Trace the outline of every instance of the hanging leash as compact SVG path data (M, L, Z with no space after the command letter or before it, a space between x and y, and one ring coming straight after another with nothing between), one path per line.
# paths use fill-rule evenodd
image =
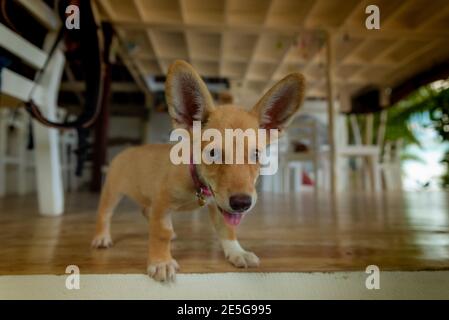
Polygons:
M91 42L97 44L96 48L89 47L89 53L93 53L90 58L95 59L94 63L97 63L96 80L90 82L91 87L86 85L86 98L84 110L80 116L75 121L66 121L61 123L53 121L45 117L33 100L33 94L40 82L65 33L65 29L64 25L61 26L56 38L48 54L43 67L38 72L35 78L34 84L30 92L28 102L25 103L25 108L32 118L33 118L45 126L60 129L73 129L88 128L92 126L96 121L101 112L101 104L103 93L103 88L105 69L101 44L100 27L96 25L91 6L89 1L83 0L78 4L83 5L83 11L81 25L90 31L95 28L95 40ZM86 54L83 63L87 60ZM90 80L87 75L86 81ZM83 40L83 33L80 38ZM88 36L93 36L91 32ZM81 50L86 50L86 48L81 48ZM90 67L85 69L89 71Z

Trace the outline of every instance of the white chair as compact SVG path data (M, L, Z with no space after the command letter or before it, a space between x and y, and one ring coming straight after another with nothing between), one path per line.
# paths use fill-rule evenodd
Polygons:
M14 167L14 170L10 170L15 175L16 189L17 187L16 193L23 196L27 191L27 181L26 177L27 165L27 144L28 122L25 121L27 114L22 110L5 109L0 109L0 197L6 194L7 169Z
M269 151L268 156L272 159L269 161L278 161L278 169L275 175L265 175L260 177L261 183L261 190L265 192L280 193L284 193L284 185L283 178L284 178L282 165L280 161L280 154L287 152L288 143L288 139L285 135L280 137L278 141L273 145L269 145Z
M292 189L291 182L292 172L293 174L293 190L298 193L302 187L303 163L306 162L311 163L313 168L313 183L314 191L318 192L320 178L319 173L321 166L321 162L322 156L319 138L318 124L316 119L310 118L300 122L294 123L290 126L287 133L288 139L288 144L286 152L280 155L280 163L283 173L283 190L289 193ZM295 150L294 142L299 143L305 147L305 150L301 151Z
M30 116L22 109L12 109L2 108L0 114L0 197L6 195L8 176L14 175L15 189L9 187L9 190L16 194L23 195L30 191L28 185L31 180L30 175L35 169L34 154L34 150L28 150L29 134L29 124ZM60 156L64 190L70 191L77 190L78 187L77 178L75 174L76 166L74 151L77 146L77 133L73 130L64 130L59 132ZM58 120L62 121L64 114L64 110L58 110ZM14 170L6 170L7 168Z
M43 126L33 120L35 149L38 200L40 213L46 215L58 215L63 213L64 207L64 198L62 182L58 131ZM63 52L58 48L51 57L44 73L38 84L19 74L6 68L2 70L0 93L24 102L29 101L31 93L34 101L48 119L55 120L57 107L56 101L65 60ZM37 47L2 24L0 24L0 46L23 61L24 63L37 70L42 69L46 63L50 49L55 40L58 29L61 23L55 14L42 0L30 1L18 0L40 23L49 29L45 40L43 49Z
M383 143L384 128L383 127L386 120L386 111L381 111L381 124L378 128L376 139L373 139L373 114L365 115L365 135L363 140L362 138L357 119L355 115L349 115L349 119L354 142L354 144L348 144L348 132L346 129L346 117L340 117L338 125L339 132L336 149L337 174L346 176L346 179L338 179L340 183L339 189L347 187L341 183L349 181L349 172L348 167L349 159L355 159L354 166L355 172L359 173L362 180L362 187L365 189L371 189L371 191L381 191L381 170L380 165L381 147Z
M348 170L342 167L342 162L346 160L344 165L348 165L347 160L351 158L355 158L358 160L363 160L361 166L357 165L355 169L357 173L361 174L362 182L366 188L367 184L366 183L368 177L369 181L369 188L373 191L379 191L381 188L381 175L379 159L380 155L380 147L376 146L361 145L353 146L342 146L337 152L338 159L337 161L339 170L342 172L346 171L346 175Z

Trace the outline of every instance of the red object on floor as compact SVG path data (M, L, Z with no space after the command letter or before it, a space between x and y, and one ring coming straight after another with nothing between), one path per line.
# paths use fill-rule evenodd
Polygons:
M302 171L302 184L305 185L313 186L314 184L314 182L305 171Z

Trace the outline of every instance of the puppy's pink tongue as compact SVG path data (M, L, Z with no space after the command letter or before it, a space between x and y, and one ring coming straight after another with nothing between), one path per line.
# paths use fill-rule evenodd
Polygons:
M227 223L233 226L237 226L240 222L243 216L243 214L239 213L234 214L223 211L223 215L226 222Z

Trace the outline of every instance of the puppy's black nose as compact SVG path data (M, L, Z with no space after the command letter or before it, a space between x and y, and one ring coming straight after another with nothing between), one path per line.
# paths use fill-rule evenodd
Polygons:
M241 212L245 211L251 207L252 200L251 196L250 196L243 194L238 194L230 197L229 201L231 209L236 211Z

